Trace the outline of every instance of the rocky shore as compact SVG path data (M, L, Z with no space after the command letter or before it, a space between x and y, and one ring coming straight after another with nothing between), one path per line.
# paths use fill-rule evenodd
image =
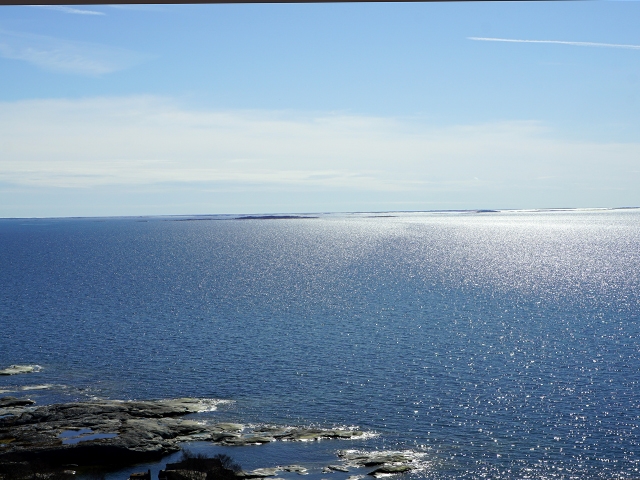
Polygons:
M52 468L63 468L67 466L97 466L110 468L157 460L168 454L179 451L181 442L206 441L221 445L256 445L278 441L314 441L322 439L354 439L364 435L360 430L306 428L267 426L253 428L233 423L210 423L183 418L187 415L213 408L218 401L188 398L148 401L128 401L100 400L35 407L32 400L4 396L0 401L0 479L10 466L38 464L47 465ZM348 472L350 468L374 467L369 473L374 475L406 472L412 469L413 458L399 453L340 451L341 465L328 465L322 472ZM274 477L279 472L307 473L300 464L259 469L250 472L236 471L234 476L248 478Z
M26 401L4 396L0 401L5 416L0 419L0 462L15 461L42 461L53 464L102 465L124 464L155 459L179 449L177 442L178 437L202 432L203 427L195 422L181 419L184 415L202 410L201 402L193 399L135 402L99 401L49 405L36 408L17 404Z

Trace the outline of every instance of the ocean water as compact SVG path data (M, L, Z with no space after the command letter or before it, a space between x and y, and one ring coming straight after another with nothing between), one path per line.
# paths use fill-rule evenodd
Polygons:
M299 463L310 467L310 478L346 479L349 473L320 474L320 466L336 462L337 449L408 450L421 454L423 468L405 478L640 478L640 210L628 210L355 214L325 214L310 218L236 220L232 216L71 219L0 219L0 369L12 364L35 364L43 368L35 373L0 378L0 395L28 395L40 404L93 398L148 399L186 397L229 399L207 417L250 424L356 426L372 434L363 440L304 443L280 442L263 446L215 447L203 442L190 445L195 451L230 453L245 469ZM123 478L123 472L113 472L110 478Z

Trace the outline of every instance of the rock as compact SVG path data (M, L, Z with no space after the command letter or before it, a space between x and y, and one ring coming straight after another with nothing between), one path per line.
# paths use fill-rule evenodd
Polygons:
M215 442L225 443L226 440L232 438L238 438L242 436L236 433L225 432L223 433L212 433L211 435L211 439L214 443Z
M276 427L271 426L264 426L254 430L254 433L265 433L269 437L280 440L289 441L314 441L326 438L349 439L363 435L363 432L356 430L311 429L307 428Z
M151 477L151 473L149 469L147 472L138 472L130 474L129 480L152 480Z
M260 427L254 430L255 433L264 433L271 437L277 438L281 438L286 436L290 434L293 429L289 427L263 426L265 427Z
M276 476L278 469L276 468L259 468L246 473L245 471L244 476L246 478L260 478Z
M275 439L273 437L261 436L249 436L251 437L247 437L251 442L252 443L259 444L263 444L273 442Z
M398 452L372 452L368 453L364 452L341 451L337 454L353 465L362 466L372 466L381 465L389 463L407 463L413 461L413 458L409 455Z
M349 472L349 469L343 466L337 465L328 465L330 466L326 467L332 471Z
M223 444L234 445L250 445L263 444L268 443L274 440L274 439L270 437L258 436L236 436L232 437L228 437L223 440Z
M300 429L289 429L285 434L279 435L279 439L286 440L302 441L309 440L316 440L322 432L322 430L314 429Z
M209 457L202 455L195 455L188 451L183 451L182 459L178 462L172 463L167 463L165 469L160 471L158 476L160 480L204 480L203 475L210 480L231 480L236 478L236 473L241 470L239 465L235 464L231 458L225 455L217 455L213 457ZM197 472L198 474L186 472ZM172 473L178 471L178 474Z
M175 438L176 441L181 442L205 441L212 440L213 436L211 433L194 433L196 434L182 435Z
M381 465L389 463L402 463L411 462L412 459L403 455L390 454L392 455L387 455L373 456L368 459L361 464L368 467L371 466Z
M223 431L229 432L230 431L241 431L245 428L242 424L230 423L219 423L213 426Z
M21 399L14 397L8 396L0 398L0 408L14 407L30 405L35 404L35 401L28 399Z
M82 465L117 465L148 461L179 450L177 437L207 432L207 426L175 417L203 410L203 400L183 398L171 400L122 402L118 401L94 401L52 405L34 408L14 416L0 418L0 438L9 437L14 439L0 450L0 462L13 461L42 461L60 464L76 463ZM64 442L59 436L62 432L83 429L91 432L84 438L80 434L76 443Z
M7 368L0 370L0 375L14 375L19 374L36 372L40 371L41 367L37 365L12 365Z
M363 431L353 430L330 430L323 436L339 438L348 439L355 437L363 436Z
M49 384L42 384L38 385L30 385L24 386L20 388L21 391L40 390L49 389L53 387L53 385Z
M66 468L58 468L40 464L34 464L26 462L10 462L0 463L0 478L7 480L71 480L75 475L77 471Z
M277 440L310 441L326 438L349 438L360 435L360 431L282 427L264 427L253 430L241 424L231 423L221 423L210 425L181 418L186 414L209 410L217 401L186 398L151 401L128 401L100 400L41 406L31 406L31 400L4 396L0 401L0 464L17 461L50 462L57 465L66 464L117 466L156 460L164 455L180 450L179 441L207 440L224 445L252 445L268 443ZM306 469L298 465L288 466L298 473L306 473ZM366 455L353 461L361 462L371 457ZM259 469L263 474L254 474L256 478L272 470Z
M404 464L400 465L388 465L382 466L373 471L368 474L373 476L391 474L405 473L412 470L411 466Z
M282 471L293 472L304 475L308 474L308 470L304 467L299 465L288 465L290 466L281 467Z
M164 478L167 480L206 480L207 476L207 473L194 470L168 470L164 472Z
M283 440L298 441L314 441L326 438L337 438L348 439L362 435L363 433L359 431L322 429L291 429L282 433L272 435Z
M290 437L290 440L299 441L315 441L322 437L320 436L322 435L311 433L307 433L309 434L300 434L294 435Z

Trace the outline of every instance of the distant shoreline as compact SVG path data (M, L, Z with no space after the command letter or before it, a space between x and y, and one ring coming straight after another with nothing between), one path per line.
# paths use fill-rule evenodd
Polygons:
M13 221L24 220L87 220L102 221L110 219L127 219L144 222L150 219L169 221L235 220L268 220L313 219L340 216L355 216L361 218L388 218L406 215L433 214L475 214L498 213L549 213L572 212L598 212L619 211L640 210L640 206L621 206L619 207L559 207L518 209L514 208L494 209L444 209L420 210L370 211L336 212L281 213L203 214L178 214L122 215L87 216L26 217L2 217L0 220Z

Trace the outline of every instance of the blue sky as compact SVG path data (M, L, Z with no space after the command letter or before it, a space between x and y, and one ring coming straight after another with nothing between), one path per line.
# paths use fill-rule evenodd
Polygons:
M0 217L408 210L640 206L640 2L534 2L116 6L0 7Z

